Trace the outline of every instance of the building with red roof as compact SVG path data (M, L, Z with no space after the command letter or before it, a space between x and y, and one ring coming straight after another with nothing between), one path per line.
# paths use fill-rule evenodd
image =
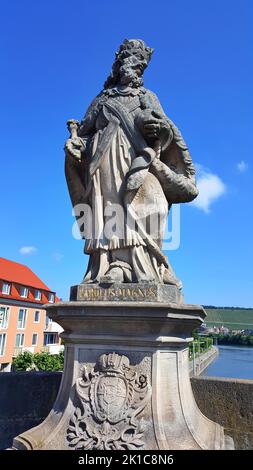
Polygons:
M0 258L0 370L10 370L13 357L26 350L36 353L45 350L55 354L61 349L59 335L61 328L59 325L53 322L46 316L46 312L42 305L57 301L56 293L49 288L30 268L24 265L4 258Z

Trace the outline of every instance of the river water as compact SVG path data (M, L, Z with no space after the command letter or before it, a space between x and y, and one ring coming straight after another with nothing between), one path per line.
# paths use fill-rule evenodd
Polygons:
M201 375L205 376L228 377L244 379L253 379L253 347L249 347L231 346L219 346L219 354L209 366L205 369Z

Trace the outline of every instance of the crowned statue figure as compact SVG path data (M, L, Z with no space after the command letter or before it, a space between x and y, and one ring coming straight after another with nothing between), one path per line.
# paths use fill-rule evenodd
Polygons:
M181 284L174 274L167 258L162 251L162 246L168 213L172 204L192 201L199 194L196 187L194 167L186 144L180 132L173 122L166 116L155 94L143 86L143 74L151 58L153 51L141 40L124 40L117 53L111 71L100 94L93 100L81 122L73 120L67 121L71 136L65 144L66 157L65 166L66 177L73 207L84 207L83 212L87 216L84 221L83 239L85 238L85 253L90 256L87 271L84 277L83 283L115 282L120 283L134 283L151 282L175 285L180 288ZM110 231L114 211L117 215L116 222L117 229Z
M155 94L143 86L143 74L154 52L141 39L125 40L121 45L103 89L91 103L84 117L80 122L74 119L67 121L70 136L65 145L65 172L72 205L89 262L83 281L70 289L70 301L59 301L45 306L47 316L64 328L61 334L65 347L64 371L58 395L50 413L41 424L14 438L12 450L76 450L80 452L90 450L133 452L183 450L221 450L234 448L233 438L225 435L222 426L206 417L198 407L191 386L189 371L189 344L192 340L192 332L201 326L206 316L203 306L185 304L181 290L181 285L162 250L169 210L172 205L192 201L198 195L193 164L187 147L179 130L165 114ZM217 355L217 350L212 348L207 360ZM193 360L193 376L196 368Z

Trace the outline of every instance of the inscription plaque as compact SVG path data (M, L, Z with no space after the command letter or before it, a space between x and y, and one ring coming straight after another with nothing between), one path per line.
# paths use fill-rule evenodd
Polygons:
M176 286L171 285L143 283L143 284L115 284L109 285L99 284L95 285L81 284L76 286L72 286L70 294L70 300L85 301L130 301L161 302L173 302L180 303L182 300L182 295Z

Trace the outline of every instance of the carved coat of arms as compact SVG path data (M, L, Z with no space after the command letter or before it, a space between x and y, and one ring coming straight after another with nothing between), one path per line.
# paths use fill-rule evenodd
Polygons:
M138 374L130 364L129 360L126 356L113 353L101 355L95 367L89 374L84 366L82 372L82 377L76 381L76 391L81 405L76 408L70 421L67 433L68 445L76 450L101 449L108 450L141 449L144 445L142 438L144 430L143 420L136 418L145 407L151 395L151 388L145 375Z

